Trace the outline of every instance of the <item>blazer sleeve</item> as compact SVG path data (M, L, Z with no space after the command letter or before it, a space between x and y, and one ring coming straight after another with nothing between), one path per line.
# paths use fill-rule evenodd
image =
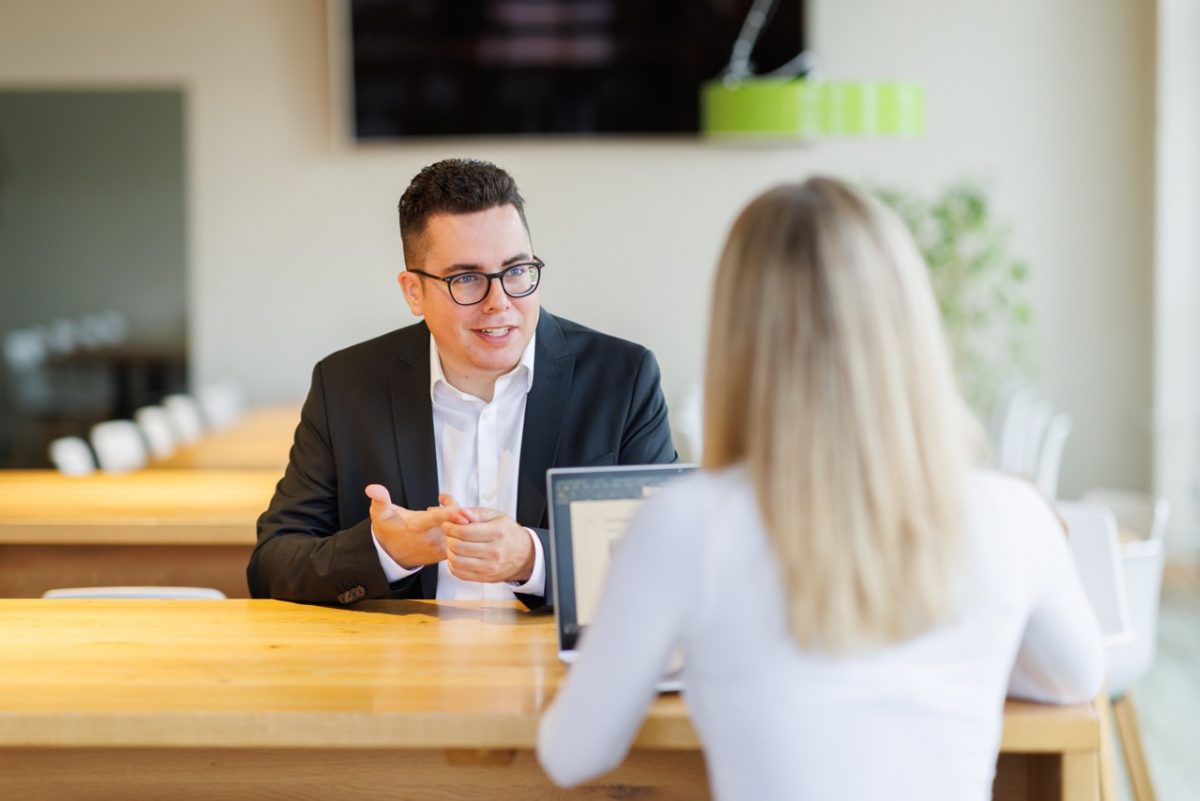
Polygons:
M668 417L668 409L661 387L661 375L656 359L649 350L643 350L630 388L631 400L621 433L616 463L622 465L673 463L678 461L678 455L674 447ZM553 610L553 565L546 564L545 596L519 594L515 596L531 611L544 614ZM549 542L550 534L547 528L532 527L541 542L545 559L549 560L551 550Z
M634 378L630 410L623 429L617 463L623 465L670 463L678 461L678 456L673 444L666 401L661 386L661 372L652 351L644 350Z
M340 527L337 469L329 434L326 403L320 363L314 369L311 388L302 410L285 474L278 484L268 508L257 521L257 543L246 570L250 596L314 603L352 603L361 599L384 597L401 586L390 587L378 559L367 518L345 528ZM415 574L401 583L415 581Z

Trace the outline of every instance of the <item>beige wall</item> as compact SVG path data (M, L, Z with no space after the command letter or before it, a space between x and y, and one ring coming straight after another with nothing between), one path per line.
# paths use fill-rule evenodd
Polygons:
M1078 420L1066 454L1062 487L1068 495L1093 484L1148 485L1149 465L1153 8L1135 0L1094 5L1085 0L986 2L809 0L815 46L833 78L903 77L920 81L928 88L929 132L915 141L847 140L774 147L720 145L689 140L453 141L354 148L343 143L331 122L324 5L320 0L45 0L0 0L0 84L182 85L187 91L190 192L190 332L197 378L233 375L261 402L302 395L312 363L326 352L409 321L392 281L401 261L393 211L399 193L418 167L443 156L465 154L496 160L517 175L527 199L537 252L548 262L544 298L550 310L650 345L661 358L668 397L674 400L700 373L708 282L719 243L736 209L763 186L819 171L929 191L964 176L991 184L1000 215L1012 223L1016 250L1032 263L1041 334L1044 391Z
M1159 111L1156 147L1156 278L1154 308L1155 348L1155 404L1154 491L1170 500L1171 512L1168 544L1173 550L1200 553L1200 315L1196 315L1200 291L1200 165L1200 51L1200 3L1195 0L1162 0L1158 5L1158 85Z

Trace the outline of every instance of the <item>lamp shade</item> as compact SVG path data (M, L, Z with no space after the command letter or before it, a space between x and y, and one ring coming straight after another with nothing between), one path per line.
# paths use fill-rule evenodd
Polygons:
M704 133L716 136L766 138L801 138L850 135L915 136L924 131L924 93L920 85L904 82L811 82L801 78L748 78L738 81L717 80L704 84L701 89L701 126Z

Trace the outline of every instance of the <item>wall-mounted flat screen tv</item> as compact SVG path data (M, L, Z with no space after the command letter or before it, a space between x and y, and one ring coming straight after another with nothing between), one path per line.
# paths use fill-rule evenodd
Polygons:
M727 63L753 0L347 0L351 46L354 130L358 140L464 135L651 134L695 133L699 126L699 85L718 76ZM802 0L777 0L752 54L754 73L763 74L792 60L805 45Z

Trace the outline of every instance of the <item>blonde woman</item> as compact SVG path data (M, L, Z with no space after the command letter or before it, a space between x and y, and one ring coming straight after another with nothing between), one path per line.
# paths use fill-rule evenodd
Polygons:
M1082 702L1099 692L1103 668L1099 633L1071 563L1062 530L1049 505L1026 483L971 468L978 432L957 391L924 264L900 221L875 200L840 181L817 178L770 190L752 202L734 223L719 263L714 290L706 373L703 469L644 504L614 556L603 598L579 657L539 729L539 759L556 784L576 785L621 763L674 647L686 651L685 700L705 749L711 787L716 799L989 799L1006 693L1047 702Z

